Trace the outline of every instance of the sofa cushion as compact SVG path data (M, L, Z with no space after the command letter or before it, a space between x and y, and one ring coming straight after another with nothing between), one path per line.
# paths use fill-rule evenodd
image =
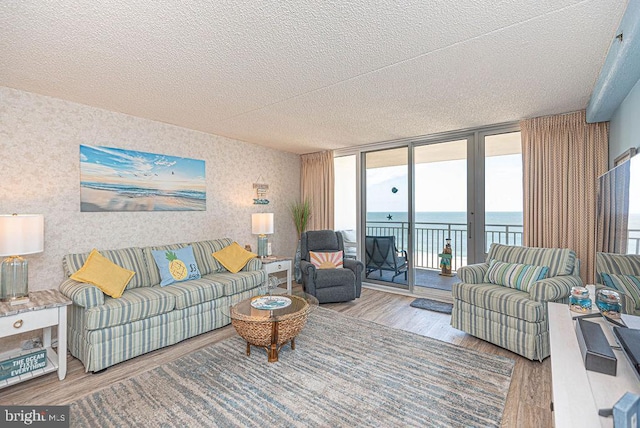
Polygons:
M537 266L546 266L549 268L548 277L553 277L559 275L571 275L574 270L574 266L576 262L576 255L574 251L569 249L546 248L542 248L511 246L493 243L487 256L487 260L493 259L505 262L525 264Z
M495 260L491 260L487 271L484 277L484 282L505 286L528 292L532 285L539 280L545 279L549 268L545 267L514 263L503 262Z
M243 269L249 261L257 256L256 254L246 250L240 246L236 241L221 250L215 252L211 255L231 273L236 273Z
M172 311L175 306L175 297L170 293L165 292L161 287L142 287L137 289L126 290L121 297L117 299L106 297L103 305L95 306L86 310L86 329L93 330L120 325L151 317Z
M160 285L165 286L177 282L199 279L201 275L194 257L192 247L188 246L180 249L172 250L152 251L153 256L160 273L161 279Z
M169 245L159 246L154 246L146 247L142 249L148 268L150 283L153 286L160 284L162 280L160 272L158 267L153 256L153 251L160 251L177 250L185 247L187 244L173 244Z
M452 293L454 301L457 299L482 308L531 322L539 322L545 320L545 308L542 303L530 299L529 293L499 285L483 283L479 284L461 283L454 283L452 287Z
M95 248L90 254L82 267L70 276L71 279L79 282L91 284L97 287L105 294L114 298L120 298L125 288L135 274L135 272L123 268L101 255Z
M204 241L194 242L190 244L193 248L195 258L200 270L202 276L212 273L223 272L227 271L213 256L212 254L230 245L234 240L227 238L219 239Z
M144 287L153 285L150 281L149 271L147 265L142 249L135 247L122 249L112 250L100 250L100 254L122 268L135 272L135 274L126 287L127 290L140 287ZM66 276L69 277L83 266L87 259L90 253L69 254L63 257L63 268Z
M216 299L224 295L224 284L214 281L211 277L214 275L210 275L206 278L204 278L174 283L162 289L175 297L175 309L180 310L195 305Z
M600 278L602 273L631 275L640 276L640 255L634 254L624 254L602 253L600 252L596 254L596 281L599 283L603 283Z
M255 288L265 283L268 277L265 271L261 270L256 271L242 271L234 274L227 272L219 273L215 273L207 275L202 278L213 282L217 284L221 284L223 288L223 292L225 296L229 296Z

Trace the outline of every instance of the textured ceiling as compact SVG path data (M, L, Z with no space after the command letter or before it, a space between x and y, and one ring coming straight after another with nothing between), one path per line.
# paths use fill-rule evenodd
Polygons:
M613 0L569 0L491 1L477 0L355 1L279 0L171 1L113 0L105 3L92 0L5 0L0 3L0 85L51 96L298 153L304 153L486 125L585 108L627 1Z

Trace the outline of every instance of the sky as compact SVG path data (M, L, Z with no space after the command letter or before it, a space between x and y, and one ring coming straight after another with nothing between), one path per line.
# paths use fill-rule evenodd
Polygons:
M105 147L80 145L81 177L81 182L94 182L112 184L121 184L153 189L174 190L186 190L205 191L205 162L200 160L112 148Z
M416 164L415 204L417 212L434 212L467 211L467 172L466 159L431 163ZM489 212L504 211L522 211L522 166L521 155L489 156L485 161L485 210ZM407 166L393 166L367 170L367 210L371 212L400 212L407 211L408 203ZM397 192L392 192L395 187Z

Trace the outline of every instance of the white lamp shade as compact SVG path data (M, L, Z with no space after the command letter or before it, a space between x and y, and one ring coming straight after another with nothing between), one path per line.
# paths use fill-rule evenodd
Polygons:
M0 256L14 256L32 254L42 252L44 248L44 222L43 215L0 215Z
M261 235L270 234L274 233L274 213L257 213L252 215L252 233Z

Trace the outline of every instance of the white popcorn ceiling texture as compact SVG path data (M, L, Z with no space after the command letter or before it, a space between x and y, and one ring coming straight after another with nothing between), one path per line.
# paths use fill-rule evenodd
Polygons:
M0 3L0 85L63 99L297 153L303 153L505 122L585 108L627 3L619 0L586 0L496 1L474 0L438 1L357 0L353 1L267 0L263 1L181 2L63 0L48 2L7 0Z

